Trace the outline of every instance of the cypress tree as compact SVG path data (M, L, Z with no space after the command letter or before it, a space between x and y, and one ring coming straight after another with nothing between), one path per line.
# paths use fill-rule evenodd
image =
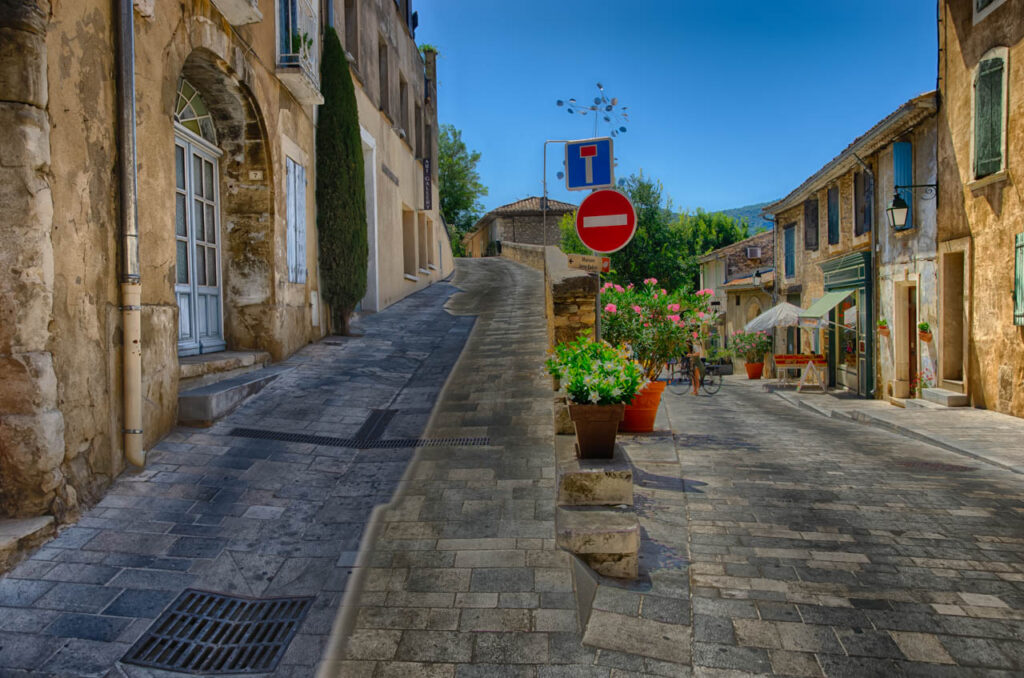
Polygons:
M325 101L319 108L318 126L316 142L317 160L316 192L319 253L322 298L329 304L333 330L341 334L349 334L348 319L365 293L367 284L368 250L363 161L356 100L353 83L341 43L334 29L329 26L325 31L321 65L321 90Z

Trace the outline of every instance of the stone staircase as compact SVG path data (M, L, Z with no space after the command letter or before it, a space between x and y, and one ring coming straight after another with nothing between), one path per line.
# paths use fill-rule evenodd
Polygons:
M53 516L42 516L33 518L15 519L0 519L0 574L9 571L33 549L56 535L56 524Z
M183 425L207 427L234 410L243 402L295 366L281 365L268 366L270 355L265 352L222 352L181 358L179 366L178 422Z

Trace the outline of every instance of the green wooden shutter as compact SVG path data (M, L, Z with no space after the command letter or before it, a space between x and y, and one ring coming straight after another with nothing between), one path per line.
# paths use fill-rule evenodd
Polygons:
M838 244L840 239L839 228L839 190L837 185L828 189L827 194L827 200L828 240L829 244Z
M894 184L900 186L909 186L914 184L913 175L913 159L912 144L908 142L894 142L893 147L893 162ZM909 207L905 229L913 228L913 207L914 201L912 189L899 189L899 194Z
M1024 326L1024 233L1020 233L1015 236L1015 273L1014 296L1014 324L1018 326Z
M1002 87L1004 62L1000 57L981 62L975 86L975 178L981 178L997 172L1002 168Z

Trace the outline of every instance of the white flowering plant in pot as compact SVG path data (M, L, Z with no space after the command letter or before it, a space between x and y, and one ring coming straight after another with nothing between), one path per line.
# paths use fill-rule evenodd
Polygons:
M546 366L550 374L558 378L569 402L581 405L615 405L632 401L636 394L646 383L642 367L630 358L628 350L614 347L602 341L594 341L587 333L583 333L573 342L559 344L555 349L553 356L546 361Z

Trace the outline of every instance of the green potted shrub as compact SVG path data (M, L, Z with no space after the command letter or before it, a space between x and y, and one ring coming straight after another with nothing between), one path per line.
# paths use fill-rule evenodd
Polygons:
M612 458L618 426L623 417L626 403L631 402L645 382L642 366L631 360L626 350L593 340L587 332L572 342L560 344L554 349L554 354L546 363L547 370L558 379L561 389L566 392L570 416L574 424L577 441L577 456L581 458Z
M928 322L919 322L918 325L919 339L923 342L928 343L932 341L933 337L930 325Z
M734 373L734 368L733 361L734 353L730 348L712 347L708 352L707 362L717 366L717 372L722 375L730 375Z
M630 284L625 287L609 282L603 286L601 296L602 305L601 328L602 337L612 345L624 347L642 367L648 383L641 394L627 406L621 430L636 432L652 431L655 417L666 383L657 379L667 361L684 355L687 342L705 340L717 315L710 310L711 289L690 293L679 290L671 292L659 287L657 279L648 277L641 285Z
M767 331L754 332L750 333L737 331L733 334L732 345L735 352L744 358L746 371L749 379L760 379L763 371L764 356L772 350L773 342L772 336Z

